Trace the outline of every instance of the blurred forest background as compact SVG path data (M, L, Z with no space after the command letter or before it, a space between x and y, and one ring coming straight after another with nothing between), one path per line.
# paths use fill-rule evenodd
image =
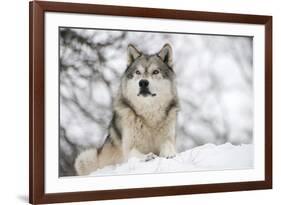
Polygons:
M60 143L59 176L71 176L75 175L73 164L78 153L89 147L99 147L103 142L107 134L107 128L112 116L111 110L112 100L119 86L119 79L126 68L127 56L126 50L129 43L133 44L142 51L151 54L157 52L166 43L170 43L173 49L174 67L177 77L177 85L181 109L178 118L177 141L177 148L179 152L207 143L222 144L228 142L235 144L244 144L253 143L252 131L253 125L253 64L252 37L204 35L119 31L103 30L81 29L59 28L60 44L60 63L59 67L60 77Z

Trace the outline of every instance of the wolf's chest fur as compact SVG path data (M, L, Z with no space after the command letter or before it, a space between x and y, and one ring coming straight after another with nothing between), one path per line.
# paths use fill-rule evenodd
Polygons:
M146 121L139 117L137 117L135 121L131 124L132 133L131 138L132 142L131 143L140 151L145 154L152 152L157 155L159 155L161 142L163 142L166 137L167 139L167 135L169 128L165 126L165 120L161 122L160 121L158 125L152 126L148 125Z
M121 121L122 125L119 127L122 127L122 139L127 149L131 149L133 147L137 148L141 152L145 154L152 152L155 154L159 155L161 144L166 140L174 136L175 129L174 129L176 118L176 109L167 110L169 104L165 105L152 106L140 107L142 106L136 107L133 111L131 107L127 107L123 108L123 112L120 113Z

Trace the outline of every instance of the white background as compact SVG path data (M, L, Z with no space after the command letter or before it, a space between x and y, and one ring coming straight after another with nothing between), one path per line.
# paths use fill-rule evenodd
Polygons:
M0 87L1 100L0 111L1 127L1 170L0 174L1 178L1 193L0 204L26 204L28 192L28 0L15 0L13 1L3 1L1 7L0 56L1 63ZM281 59L280 61L281 49L281 13L280 15L281 6L278 5L278 1L270 0L238 0L234 1L224 0L184 0L163 0L159 1L147 0L115 0L85 1L84 2L107 4L166 8L193 10L202 10L226 12L248 13L259 14L266 14L274 16L273 37L274 44L273 49L274 54L273 58L274 74L274 114L273 118L275 127L273 131L274 139L274 190L227 193L196 195L135 199L95 202L95 204L153 204L226 204L230 205L235 204L243 204L247 203L256 204L280 204L281 178L281 168L279 156L281 155L279 134L281 134L281 129L279 124L281 121L280 109L281 99L279 87L281 87L280 75ZM92 202L80 204L94 204Z

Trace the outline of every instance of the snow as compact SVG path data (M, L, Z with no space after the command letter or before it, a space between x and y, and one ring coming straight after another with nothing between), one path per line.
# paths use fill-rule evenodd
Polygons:
M222 170L228 170L232 169L238 170L245 169L249 169L253 168L254 145L252 144L232 145L231 143L227 143L222 145L206 144L177 154L175 158L170 159L162 158L158 157L150 161L146 162L136 158L130 158L126 163L104 167L104 168L96 170L95 172L91 173L91 176L118 175L156 173L179 172L207 171Z

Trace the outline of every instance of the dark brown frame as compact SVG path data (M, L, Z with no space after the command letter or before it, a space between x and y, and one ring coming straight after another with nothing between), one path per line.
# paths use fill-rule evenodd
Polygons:
M97 200L127 198L190 194L234 191L264 189L272 189L272 16L251 15L207 12L144 8L84 4L32 1L29 5L29 19L30 23L29 38L29 61L30 65L29 78L30 76L29 85L30 96L29 113L29 130L30 134L29 145L29 201L34 204L43 203L68 202L78 201ZM159 187L97 191L46 194L44 190L44 110L45 103L44 82L44 13L49 11L54 12L81 13L88 14L100 14L104 15L159 18L166 19L175 19L220 22L258 24L265 26L265 49L264 53L265 57L265 142L265 181L259 181L227 183L214 184Z

